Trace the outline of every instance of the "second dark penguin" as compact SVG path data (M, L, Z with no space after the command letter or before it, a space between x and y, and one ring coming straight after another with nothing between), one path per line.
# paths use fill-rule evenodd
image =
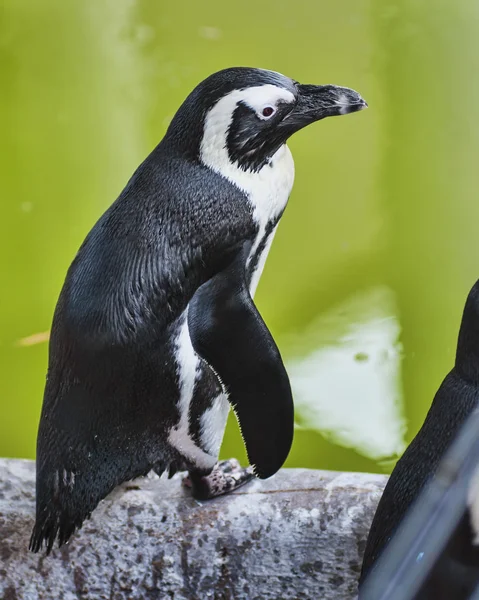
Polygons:
M293 434L293 405L289 381L279 351L252 299L279 220L285 208L293 184L294 164L286 142L293 133L322 118L358 111L367 105L355 91L335 86L302 85L278 73L252 68L233 68L211 75L191 93L174 117L163 140L138 168L117 200L93 227L69 269L55 312L51 336L48 374L37 444L36 520L30 548L37 552L44 543L49 552L56 538L62 544L116 485L149 472L187 470L196 497L207 498L226 492L251 479L253 472L230 462L216 463L230 404L236 414L254 474L265 479L278 471L289 453Z
M422 427L394 468L377 508L369 534L363 561L361 580L362 584L385 549L408 510L437 470L439 464L467 418L479 405L479 280L471 290L466 301L458 341L455 366L446 377L438 390ZM477 534L473 527L470 511L467 511L434 569L423 586L416 600L464 600L469 597L479 580L479 547L472 542ZM360 600L368 600L367 596L360 594Z

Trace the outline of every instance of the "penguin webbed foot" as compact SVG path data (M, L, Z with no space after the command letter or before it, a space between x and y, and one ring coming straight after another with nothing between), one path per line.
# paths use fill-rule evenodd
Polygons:
M183 479L183 485L191 489L192 496L198 500L206 500L230 493L255 478L252 467L242 467L236 459L233 458L217 463L211 472L207 475L191 470L189 471L188 476Z

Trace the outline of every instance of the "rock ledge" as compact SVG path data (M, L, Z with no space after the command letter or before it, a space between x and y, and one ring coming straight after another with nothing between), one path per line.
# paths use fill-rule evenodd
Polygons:
M182 487L179 475L170 480L153 476L122 485L103 501L69 544L47 556L30 554L27 549L34 513L34 462L0 458L0 597L4 600L138 600L161 599L188 600L254 600L275 599L349 600L355 597L360 564L369 526L386 480L386 476L358 473L341 473L300 469L285 469L267 481L255 481L229 496L202 503L194 501Z

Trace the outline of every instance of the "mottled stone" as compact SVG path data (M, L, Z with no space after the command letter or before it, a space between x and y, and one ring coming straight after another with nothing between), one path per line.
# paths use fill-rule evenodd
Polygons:
M27 549L34 518L34 462L0 458L0 598L20 600L54 599L73 600L147 600L152 599L197 600L297 600L301 599L348 600L355 597L360 563L370 522L386 480L386 476L356 473L340 473L299 469L283 470L267 481L256 480L231 495L201 503L192 499L182 487L179 475L170 480L151 476L121 486L103 501L68 544L48 556L31 554Z

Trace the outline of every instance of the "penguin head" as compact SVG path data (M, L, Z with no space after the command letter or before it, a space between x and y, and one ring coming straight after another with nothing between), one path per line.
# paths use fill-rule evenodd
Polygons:
M275 153L284 145L291 135L308 125L326 117L351 113L366 108L367 104L358 93L351 89L332 85L303 85L277 72L259 69L239 67L217 72L199 84L187 98L174 117L165 137L176 149L189 158L211 165L216 163L221 169L221 163L226 161L245 171L257 172L270 162Z

